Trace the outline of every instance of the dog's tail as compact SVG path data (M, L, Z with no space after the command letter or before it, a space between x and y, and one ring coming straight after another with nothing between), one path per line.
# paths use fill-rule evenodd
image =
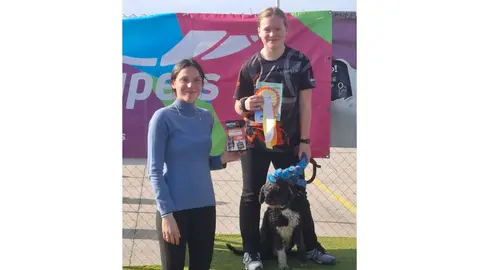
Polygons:
M243 255L244 253L245 252L241 249L239 249L235 247L228 243L226 243L226 245L229 250L233 252L233 254L238 255Z

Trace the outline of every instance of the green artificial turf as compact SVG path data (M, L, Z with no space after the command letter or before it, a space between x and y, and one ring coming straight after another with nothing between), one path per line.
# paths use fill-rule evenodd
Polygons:
M321 266L309 260L308 266L301 268L297 261L293 258L289 259L289 265L291 269L321 269L344 270L356 270L356 238L336 237L319 237L319 240L322 244L330 253L336 257L337 261L335 265ZM227 235L216 235L215 247L211 269L214 270L243 270L242 257L234 254L226 248L225 243L229 243L234 246L241 247L241 237L238 235ZM144 266L124 266L123 269L138 270L157 270L162 268L158 265L146 265ZM271 270L276 269L276 261L264 261L264 270ZM186 267L183 269L188 269L188 254L187 252Z

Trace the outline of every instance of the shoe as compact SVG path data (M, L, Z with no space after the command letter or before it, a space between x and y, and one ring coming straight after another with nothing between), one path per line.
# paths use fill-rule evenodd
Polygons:
M258 253L245 253L244 255L243 262L245 266L245 270L258 270L263 269L263 265L261 261L260 254Z
M330 265L332 265L336 263L336 258L333 256L326 253L324 253L316 249L312 250L307 252L307 258L312 260L319 264Z

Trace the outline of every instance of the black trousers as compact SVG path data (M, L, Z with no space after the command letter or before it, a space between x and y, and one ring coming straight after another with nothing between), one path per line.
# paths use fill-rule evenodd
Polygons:
M179 245L169 243L164 240L162 234L162 218L157 210L156 221L157 233L159 241L162 267L163 270L183 270L185 265L186 249L188 245L189 259L189 270L209 270L211 263L213 254L216 223L216 209L213 207L206 207L186 210L175 212L173 215L179 228L181 236Z
M245 252L259 252L259 242L260 236L259 227L261 206L259 202L259 193L262 186L266 181L270 163L272 163L275 169L279 168L284 169L296 164L299 162L298 155L293 152L273 152L268 150L262 143L254 142L253 148L249 149L241 161L243 178L243 188L241 197L239 213L240 217L240 227L243 244L243 248ZM303 194L302 208L303 212L301 213L303 234L307 252L316 248L324 252L326 251L317 240L314 223L305 190Z

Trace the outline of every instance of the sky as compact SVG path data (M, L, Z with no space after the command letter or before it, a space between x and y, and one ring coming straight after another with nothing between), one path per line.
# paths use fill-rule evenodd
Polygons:
M123 14L126 15L136 14L134 15L182 12L199 13L238 13L255 14L265 7L276 6L276 0L239 0L235 1L229 0L142 0L123 0ZM280 0L280 8L287 12L323 10L342 11L356 11L356 0Z

